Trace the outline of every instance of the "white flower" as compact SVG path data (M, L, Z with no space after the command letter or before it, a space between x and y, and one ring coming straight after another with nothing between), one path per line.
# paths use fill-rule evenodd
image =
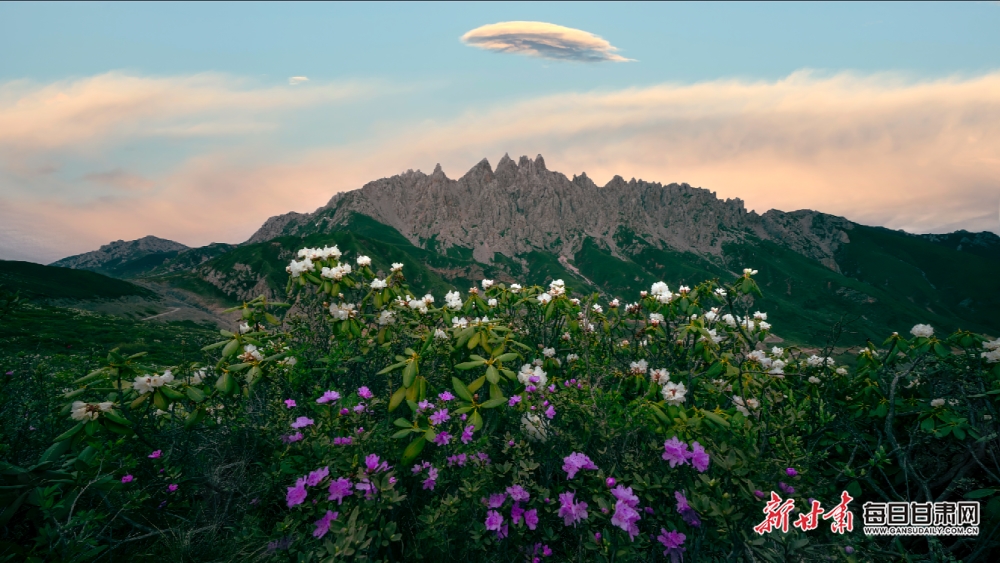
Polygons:
M491 307L496 307L498 303L497 299L493 298L492 298L487 301L488 306Z
M555 356L556 352L554 348L544 348L542 352L544 357L551 358Z
M543 360L539 359L536 359L532 362L534 366L539 366L539 367L543 365Z
M338 320L346 320L355 316L355 305L349 303L347 304L342 303L338 304L330 304L330 313Z
M807 365L811 367L817 367L825 365L829 365L833 366L834 362L833 358L825 357L827 358L820 357L815 355L811 355L806 361Z
M455 291L452 291L445 294L445 303L446 307L456 310L460 309L463 304L459 292Z
M423 299L410 298L408 302L408 307L411 309L416 310L423 314L427 314L428 310L427 302Z
M820 384L821 380L815 376L811 376L808 378L808 382L812 384L816 385Z
M664 321L664 315L657 313L650 313L649 318L650 322L653 326L657 326Z
M357 257L356 262L359 267L367 267L371 265L371 258L367 256L362 255Z
M731 392L732 386L724 380L720 379L716 379L711 382L715 385L721 390L725 392Z
M764 351L760 350L755 350L748 354L748 358L756 361L762 363L766 360L768 360Z
M672 382L667 382L660 391L667 404L672 405L680 405L685 401L686 389L683 384Z
M1000 349L995 349L990 351L981 353L981 357L989 363L996 363L1000 362Z
M524 385L534 385L537 387L541 387L547 384L547 374L538 365L524 364L521 368L517 376L519 381Z
M771 325L768 323L764 321L760 321L758 325L760 330L762 331L766 331L770 329Z
M561 338L564 341L568 342L571 340L571 336L569 332L564 332Z
M780 359L772 360L771 367L768 373L772 375L779 376L783 376L783 369L786 365L786 363Z
M634 375L643 375L647 372L648 364L646 360L642 359L630 363L630 372Z
M426 295L422 298L425 303L425 304L429 306L435 302L435 298L430 294L424 294Z
M447 334L444 330L440 329L436 329L434 335L435 338L440 339L447 339L449 338Z
M198 385L202 383L206 377L206 373L204 369L201 369L192 374L190 378L190 385Z
M547 304L548 303L552 300L552 296L548 293L541 293L541 294L537 296L537 300L543 305Z
M759 401L753 398L746 400L739 396L733 396L732 400L737 410L746 416L750 416L750 411L759 409Z
M381 326L392 324L395 322L393 311L384 310L380 312L378 320L378 324Z
M609 302L609 307L611 308L615 308L619 307L620 303L620 302L616 297Z
M107 412L111 410L113 406L113 402L88 403L81 401L75 401L71 407L71 418L75 420L82 421L96 420L101 412Z
M528 413L523 415L521 420L524 431L531 440L545 442L547 437L547 422L537 414Z
M947 401L950 406L957 406L959 403L960 402L956 399L950 399Z
M933 399L930 403L931 406L936 408L939 407L943 406L945 403L945 399L941 398L936 398L938 399Z
M838 375L845 375L849 372L848 371L845 367L839 367L835 370Z
M141 394L151 392L157 388L161 387L166 384L172 382L174 378L170 370L166 370L161 376L156 374L136 377L132 387Z
M297 360L295 357L289 356L291 357L287 357L277 363L290 367L291 367L297 364Z
M703 315L706 321L710 322L714 322L718 317L718 308L713 308L707 312Z
M313 260L319 260L331 258L338 261L342 254L336 245L332 247L325 247L322 249L312 249L309 257Z
M351 273L352 267L348 264L342 264L331 268L327 267L323 267L321 271L321 277L338 281L342 279L344 275Z
M772 356L776 357L780 357L784 354L784 349L776 346L772 348L771 352Z
M737 325L736 319L732 315L727 313L722 317L722 321L726 324L731 327L736 327Z
M917 324L910 331L913 336L917 337L930 338L934 333L932 326L925 324Z
M715 294L721 297L725 297L727 295L727 291L725 289L721 288L716 288L714 291Z
M991 341L986 341L982 343L983 348L989 350L1000 350L1000 337L995 340Z
M562 279L558 279L553 281L549 285L549 290L548 292L551 296L556 297L565 294L565 284Z
M758 311L753 314L754 319L761 320L767 320L767 313L766 313Z
M394 272L401 272L403 265L402 263L392 263L391 267L391 271Z
M516 294L520 292L522 290L522 286L516 283L512 283L510 286L510 290L511 292Z
M661 303L668 303L672 300L673 296L668 287L667 284L661 281L662 282L655 282L651 287L650 294Z
M597 313L603 313L603 309L600 305L596 303L592 305L592 310Z
M659 368L650 370L650 378L652 382L658 384L663 385L670 381L669 372L665 369Z
M678 290L678 292L683 294L686 293L690 292L690 288L687 286L681 285Z
M467 319L463 317L452 318L452 324L454 328L464 328L468 327L469 323Z
M251 331L251 328L248 323L242 323L239 328L239 331L242 335Z
M716 329L708 329L707 331L709 335L711 342L718 344L726 338L723 336L719 336ZM704 335L700 340L708 340Z
M481 285L484 290L488 289L494 285L494 280L484 279L481 281Z
M303 260L299 261L292 260L290 264L285 270L293 277L299 277L302 273L314 271L314 265L309 258L304 258Z
M248 344L244 346L244 352L239 358L245 362L261 361L264 357L254 344Z
M575 305L580 305L580 300L577 298L573 298L569 301ZM580 313L581 319L582 317L582 313Z
M743 272L745 276L746 275L756 275L759 271L754 269L748 268L744 268Z
M370 283L370 287L375 290L383 289L388 286L386 280L381 280L376 278Z
M579 356L576 354L572 353L567 355L566 360L568 362L573 362L579 360Z
M154 416L159 417L169 414L168 412L158 408L154 411Z

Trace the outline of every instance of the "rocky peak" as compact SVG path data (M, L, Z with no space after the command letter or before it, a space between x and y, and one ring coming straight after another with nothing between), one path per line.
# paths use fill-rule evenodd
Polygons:
M186 245L169 240L153 236L147 236L142 238L130 241L120 240L103 245L97 250L65 258L53 263L53 266L84 269L98 270L109 264L115 264L153 254L164 253L174 253L188 249Z

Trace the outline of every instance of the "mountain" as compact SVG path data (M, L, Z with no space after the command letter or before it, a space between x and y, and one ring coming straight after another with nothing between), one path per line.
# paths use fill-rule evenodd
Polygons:
M88 270L116 277L128 277L145 272L189 248L182 244L153 236L147 236L140 239L129 241L118 240L102 246L98 250L65 258L51 264L53 266Z
M919 235L860 225L843 218L809 210L752 212L738 199L719 200L713 192L683 184L661 184L615 177L601 188L583 173L572 178L547 169L541 156L514 161L505 155L494 170L485 158L459 179L449 179L438 165L430 175L415 170L369 183L360 189L339 194L313 213L292 213L271 217L245 244L183 249L151 266L155 253L119 252L120 262L103 261L101 268L118 269L120 277L136 276L222 301L244 299L263 293L279 298L287 281L284 266L300 247L337 243L343 251L372 255L376 266L387 270L389 262L403 262L414 289L439 293L453 287L464 290L483 277L540 284L560 277L577 290L632 300L655 281L692 285L709 278L731 279L746 267L756 267L765 297L754 305L768 312L782 338L798 343L823 344L835 322L850 322L842 343L857 344L907 330L916 322L929 322L943 331L960 328L1000 334L1000 296L992 286L1000 275L1000 238L993 234L958 232L945 235Z

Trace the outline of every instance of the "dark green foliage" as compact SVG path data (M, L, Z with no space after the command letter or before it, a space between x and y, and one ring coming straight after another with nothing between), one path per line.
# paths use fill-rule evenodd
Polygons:
M147 298L155 298L155 293L129 282L112 278L89 271L49 266L19 261L0 261L0 284L12 290L19 291L25 298L64 299L111 299L129 296L137 296Z

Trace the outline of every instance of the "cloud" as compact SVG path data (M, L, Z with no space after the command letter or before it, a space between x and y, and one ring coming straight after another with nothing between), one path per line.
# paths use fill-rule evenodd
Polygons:
M309 78L304 76L292 76L294 77L289 77L288 81L289 85L294 86L309 81Z
M117 169L84 175L82 180L127 191L140 191L149 189L155 186L153 182L139 175L127 172L119 168Z
M439 161L451 177L458 177L486 155L495 167L499 155L544 154L548 167L570 175L584 171L600 185L616 174L662 182L684 182L714 190L721 198L741 198L754 211L815 209L864 223L921 232L944 232L958 229L999 231L996 212L1000 189L1000 73L917 81L892 74L864 75L799 72L775 81L720 80L691 84L669 84L600 92L571 92L455 112L446 119L397 121L373 128L355 127L342 142L316 141L289 149L282 140L315 133L317 117L342 111L342 98L288 106L273 100L289 100L268 88L217 88L220 100L251 99L240 108L209 110L179 96L173 102L191 111L152 121L142 112L130 112L111 129L99 122L98 135L109 147L91 162L86 157L91 140L81 132L64 138L52 149L36 148L39 157L31 161L0 161L0 258L23 256L46 261L93 249L111 240L136 238L150 234L193 245L246 240L268 217L289 211L313 211L335 194L413 168L428 171ZM121 150L150 135L149 122L161 130L183 127L196 131L221 127L217 112L226 112L226 123L275 123L280 136L228 136L224 144L205 147L201 136L175 136L169 142L191 148L192 153L150 166ZM351 110L380 125L384 101ZM153 184L146 189L121 189L129 173ZM81 182L81 158L95 174ZM112 190L88 190L99 178ZM293 92L283 85L284 93L308 94L313 88ZM180 90L201 99L199 90Z
M607 61L620 62L633 61L615 53L618 49L610 44L607 40L588 32L544 22L512 21L481 26L466 33L460 38L464 43L487 50L506 53L514 53L555 60L567 60L583 62L602 62Z

